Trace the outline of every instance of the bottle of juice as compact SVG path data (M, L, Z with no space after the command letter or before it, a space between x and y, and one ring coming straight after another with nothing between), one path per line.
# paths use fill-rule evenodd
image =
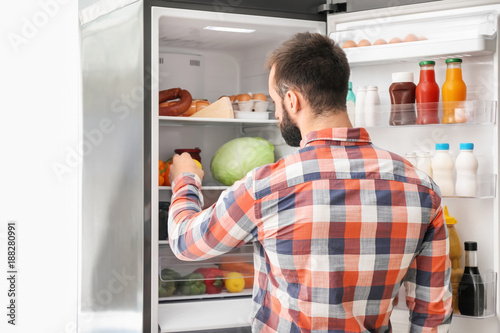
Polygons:
M446 79L442 87L443 114L442 123L450 123L465 122L464 117L455 117L456 108L458 112L463 112L467 92L467 88L462 78L462 68L461 70L462 59L456 58L450 58L446 60L447 68Z
M438 114L439 104L439 87L435 80L435 73L434 69L435 63L434 61L422 61L419 63L420 67L420 78L416 89L417 117L416 124L438 124L439 122Z
M444 212L445 220L448 228L449 240L449 255L451 263L451 278L450 278L452 286L452 303L454 311L457 315L459 313L458 302L458 290L460 282L462 278L463 273L462 262L462 257L463 253L461 243L457 232L455 228L457 221L454 217L449 216L447 206L444 206Z

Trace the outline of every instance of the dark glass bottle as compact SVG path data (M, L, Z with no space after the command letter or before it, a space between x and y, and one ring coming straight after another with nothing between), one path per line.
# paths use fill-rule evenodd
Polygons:
M485 293L484 286L477 264L477 242L464 242L465 258L465 268L459 286L459 293L458 300L459 310L462 315L471 316L483 316L484 314Z

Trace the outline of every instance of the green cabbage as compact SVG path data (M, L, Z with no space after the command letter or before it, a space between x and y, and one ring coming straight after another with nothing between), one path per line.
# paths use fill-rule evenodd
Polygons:
M212 159L210 165L212 176L215 180L225 185L230 186L235 182L241 179L250 171L257 167L274 162L274 146L264 139L257 137L245 137L232 140L224 144L217 150Z

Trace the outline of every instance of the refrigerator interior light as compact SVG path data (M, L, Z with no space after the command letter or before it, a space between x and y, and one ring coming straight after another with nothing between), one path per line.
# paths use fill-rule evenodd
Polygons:
M250 33L255 32L255 29L251 29L237 28L230 27L212 26L207 26L202 29L206 30L210 30L217 31L229 32L246 33Z

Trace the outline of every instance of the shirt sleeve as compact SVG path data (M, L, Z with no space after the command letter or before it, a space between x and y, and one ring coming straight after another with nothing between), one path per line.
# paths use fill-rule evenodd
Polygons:
M449 331L452 315L452 293L450 277L451 275L451 263L449 258L448 235L447 228L444 220L443 207L438 205L437 211L426 232L423 241L420 251L409 268L405 283L407 298L406 296L407 305L410 311L410 333L444 333Z
M201 190L201 179L193 173L184 173L175 178L172 185L172 198L169 213L168 226L170 247L178 259L189 261L206 259L220 255L257 239L256 218L254 212L254 200L251 174L234 184L222 193L216 203L203 210L203 196Z

